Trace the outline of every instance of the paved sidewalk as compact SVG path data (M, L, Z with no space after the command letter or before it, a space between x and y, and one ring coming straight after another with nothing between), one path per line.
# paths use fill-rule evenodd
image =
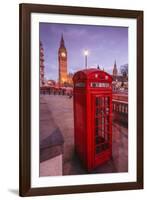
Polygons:
M46 106L44 114L40 113L41 118L43 118L45 114L47 111L51 118L49 118L48 131L54 131L58 126L58 128L63 136L64 140L63 163L63 175L67 175L86 174L87 172L82 166L79 159L78 158L74 152L74 136L73 113L73 101L72 97L70 100L67 96L53 95L41 95L41 102L46 102ZM128 168L128 134L127 136L128 130L124 127L119 124L115 123L113 125L113 159L98 167L91 173L102 173L123 172L127 172ZM43 133L41 132L40 136L41 138L42 139L46 137L47 132ZM43 104L41 103L42 108Z
M40 157L40 164L39 171L40 176L57 175L62 175L63 167L62 159L63 151L63 147L64 139L62 134L52 115L51 111L48 109L48 105L46 100L45 100L43 96L41 96L40 99Z

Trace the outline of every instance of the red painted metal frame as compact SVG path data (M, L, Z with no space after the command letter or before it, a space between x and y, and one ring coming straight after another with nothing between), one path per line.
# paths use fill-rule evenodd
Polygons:
M73 77L74 85L74 128L75 150L83 164L83 165L89 172L95 168L99 165L110 159L112 155L112 84L112 77L107 73L103 71L96 69L88 69L77 72ZM96 98L104 98L108 98L109 100L108 104L109 108L109 115L107 115L109 120L109 124L108 125L109 129L107 133L107 137L109 137L109 141L101 143L99 145L101 149L104 148L100 153L96 154L96 137L95 133L96 129L96 107L95 102L96 104ZM105 111L105 101L103 109ZM99 126L99 132L102 127ZM106 116L104 115L104 121ZM102 114L99 116L102 117ZM104 139L105 137L100 139ZM104 126L105 128L105 121ZM104 132L105 135L105 129ZM106 88L105 86L106 83Z

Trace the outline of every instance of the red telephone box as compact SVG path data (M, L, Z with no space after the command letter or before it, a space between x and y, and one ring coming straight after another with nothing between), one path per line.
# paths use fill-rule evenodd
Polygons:
M74 86L73 96L74 106L74 132L75 146L75 150L86 169L90 171L111 158L112 154L112 77L107 73L103 71L96 69L86 69L81 71L76 72L73 78Z

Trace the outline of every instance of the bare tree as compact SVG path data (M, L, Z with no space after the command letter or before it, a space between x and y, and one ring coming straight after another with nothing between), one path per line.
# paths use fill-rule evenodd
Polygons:
M122 75L122 76L126 77L128 74L128 64L124 64L126 65L122 65L120 68L120 72Z

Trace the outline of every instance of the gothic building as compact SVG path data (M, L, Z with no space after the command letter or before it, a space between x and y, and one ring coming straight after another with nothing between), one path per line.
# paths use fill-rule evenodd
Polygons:
M120 72L119 74L118 71L116 63L116 60L115 60L112 74L113 80L114 81L124 82L128 81L127 78L127 76L125 76ZM127 63L126 65L123 65L126 66L127 65L128 66L128 65ZM122 66L122 67L123 67L123 66Z
M62 86L66 84L67 82L67 51L64 43L63 34L61 37L60 46L58 52L59 69L59 85Z
M58 49L58 54L59 70L59 85L62 86L72 86L73 84L73 83L72 79L73 75L72 73L68 73L67 58L68 60L67 54L67 50L65 46L64 37L63 39L63 34L62 34L60 42L59 51Z
M113 71L113 80L117 81L116 80L118 75L117 65L116 64L116 59L115 61Z
M44 49L41 41L40 43L40 87L41 87L45 84L44 79Z
M124 88L126 91L128 88L128 80L126 76L122 76L124 75L118 73L117 64L116 66L116 62L115 60L114 65L112 73L112 76L113 80L112 85L113 91L119 90L120 88Z

